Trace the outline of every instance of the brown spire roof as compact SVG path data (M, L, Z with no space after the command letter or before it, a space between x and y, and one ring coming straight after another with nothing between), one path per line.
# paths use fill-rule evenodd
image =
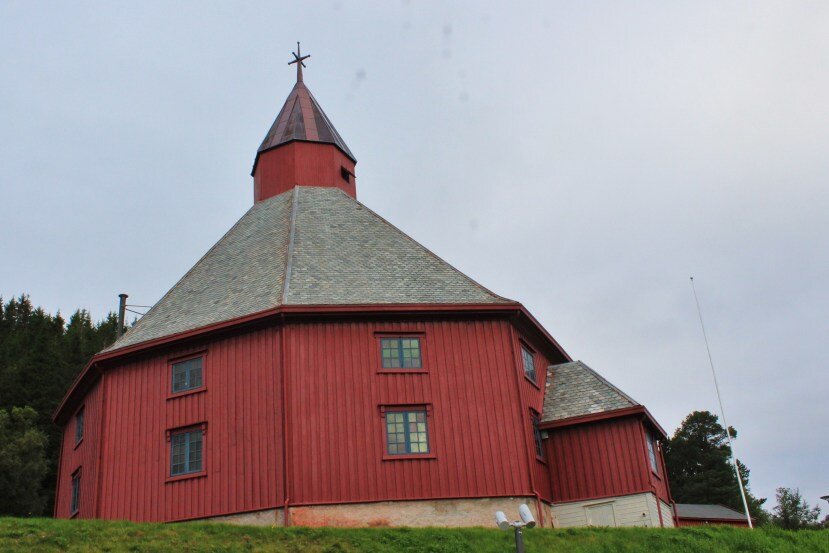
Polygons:
M303 141L327 143L335 146L356 163L356 159L314 97L302 81L298 81L293 88L258 150L251 175L255 172L259 157L262 153L292 141Z

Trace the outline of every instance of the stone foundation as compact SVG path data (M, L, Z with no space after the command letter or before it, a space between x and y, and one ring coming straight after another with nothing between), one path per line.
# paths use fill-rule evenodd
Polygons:
M202 520L213 522L253 526L283 526L284 522L283 509L270 509L268 510L240 513L208 518Z
M506 498L491 498L399 501L290 507L290 522L292 526L375 527L477 527L495 527L494 513L502 509L510 519L518 519L518 505L527 503L536 519L538 515L535 497L510 497ZM245 525L268 526L284 526L283 509L268 510L209 518L208 521ZM553 527L550 506L542 502L544 526Z

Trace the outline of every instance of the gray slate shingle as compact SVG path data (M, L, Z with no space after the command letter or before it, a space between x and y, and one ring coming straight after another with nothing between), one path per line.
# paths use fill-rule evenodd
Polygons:
M292 190L255 204L160 301L108 350L113 350L277 307L284 305L468 303L506 303L510 301L487 290L454 268L342 191L334 188L297 187ZM291 275L285 287L286 274Z
M640 405L636 401L609 382L581 361L576 361L548 367L545 396L541 421L548 422L621 409Z

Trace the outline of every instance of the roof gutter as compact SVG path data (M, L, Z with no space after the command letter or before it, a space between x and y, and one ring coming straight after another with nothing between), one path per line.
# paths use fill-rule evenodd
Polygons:
M663 428L659 425L647 409L642 405L635 405L635 406L614 410L551 421L542 422L538 425L540 429L553 429L600 421L634 415L643 415L663 437L667 438L667 434Z

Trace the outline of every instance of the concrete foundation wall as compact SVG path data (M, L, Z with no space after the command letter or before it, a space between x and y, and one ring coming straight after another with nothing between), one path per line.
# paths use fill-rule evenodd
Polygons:
M529 506L534 516L538 517L535 497L507 497L502 498L453 499L443 500L401 501L330 505L300 506L290 507L290 525L295 526L378 527L433 527L494 527L494 513L502 509L510 519L518 519L518 506L524 502ZM282 509L277 509L209 518L209 521L246 525L269 526L281 526L285 524ZM550 506L541 502L544 526L552 527L552 516Z
M668 504L660 500L661 507L664 527L675 527L674 519L674 515L672 507Z
M602 505L607 505L612 509L614 526L629 526L660 527L659 515L655 496L651 493L644 493L619 497L612 497L586 501L557 504L552 507L552 512L556 520L556 527L578 527L589 526L588 514L591 509ZM673 526L671 508L662 502L662 518L665 526Z
M204 520L212 522L218 522L232 524L255 526L283 526L284 522L283 509L270 509L266 510L258 511L234 514L209 518Z

